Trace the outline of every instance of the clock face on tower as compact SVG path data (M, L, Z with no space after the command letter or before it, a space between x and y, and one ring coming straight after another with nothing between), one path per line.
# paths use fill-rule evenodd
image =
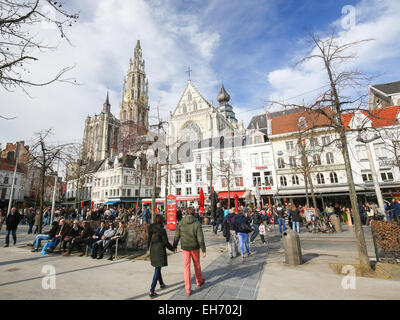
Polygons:
M124 97L124 101L126 102L130 102L132 100L132 96L131 92L127 92Z

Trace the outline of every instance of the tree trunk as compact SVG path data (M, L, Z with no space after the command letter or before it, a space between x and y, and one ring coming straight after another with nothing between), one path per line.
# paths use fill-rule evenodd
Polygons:
M349 187L349 192L353 215L354 224L358 250L359 254L360 264L362 272L372 272L372 270L369 259L364 235L359 211L357 198L353 176L350 161L349 155L347 147L347 141L344 132L340 132L340 137L342 145L342 152L345 164L347 179Z
M45 184L45 169L42 168L41 173L40 180L41 178L40 195L40 200L39 217L38 230L38 234L41 234L42 232L43 215L44 203Z

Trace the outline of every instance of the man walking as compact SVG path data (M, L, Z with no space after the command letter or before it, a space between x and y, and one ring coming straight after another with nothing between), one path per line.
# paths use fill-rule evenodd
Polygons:
M191 274L190 270L191 260L193 260L194 267L197 286L200 287L204 284L205 280L203 278L200 263L200 248L203 253L203 258L206 258L206 250L203 231L200 222L195 219L195 210L192 208L188 208L184 217L180 223L179 223L176 231L173 245L175 254L177 251L177 246L180 240L184 261L184 274L186 294L189 297L191 293Z
M6 239L4 247L9 247L9 241L10 233L12 233L13 240L15 245L17 240L16 233L18 225L21 222L22 218L21 214L17 211L15 207L13 207L10 212L7 216L5 220L6 226Z
M280 234L282 234L287 228L286 229L285 218L285 211L281 204L278 204L276 208L277 215L278 219L279 229ZM282 230L283 227L283 232Z
M228 250L231 260L234 256L233 255L235 251L235 256L239 256L238 241L238 236L236 232L236 213L234 208L232 208L229 213L225 218L223 221L222 225L223 225L227 224L229 228L229 233Z
M217 203L217 207L215 215L215 226L214 233L217 234L219 225L221 225L224 219L224 212L223 208L222 208L220 203Z
M253 225L254 231L252 235L251 234L250 242L253 243L254 243L255 238L259 235L259 228L262 223L263 219L259 211L257 211L261 209L259 208L258 208L254 210L254 213L252 218L253 220ZM265 244L265 242L264 235L260 234L260 237L263 244Z

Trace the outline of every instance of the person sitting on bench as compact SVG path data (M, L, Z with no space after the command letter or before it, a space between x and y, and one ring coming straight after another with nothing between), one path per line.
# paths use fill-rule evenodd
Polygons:
M115 245L117 240L123 243L125 241L127 234L127 230L124 222L120 220L119 224L119 227L113 237L111 237L110 241L105 244L103 248L100 252L100 256L103 256L104 252L108 251L109 255L111 256L107 259L109 260L113 260L113 246Z

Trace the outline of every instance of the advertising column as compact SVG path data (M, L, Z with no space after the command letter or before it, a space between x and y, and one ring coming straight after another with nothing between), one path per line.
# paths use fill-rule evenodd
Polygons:
M176 230L177 220L177 200L175 196L173 195L169 195L167 198L167 229L170 230Z

